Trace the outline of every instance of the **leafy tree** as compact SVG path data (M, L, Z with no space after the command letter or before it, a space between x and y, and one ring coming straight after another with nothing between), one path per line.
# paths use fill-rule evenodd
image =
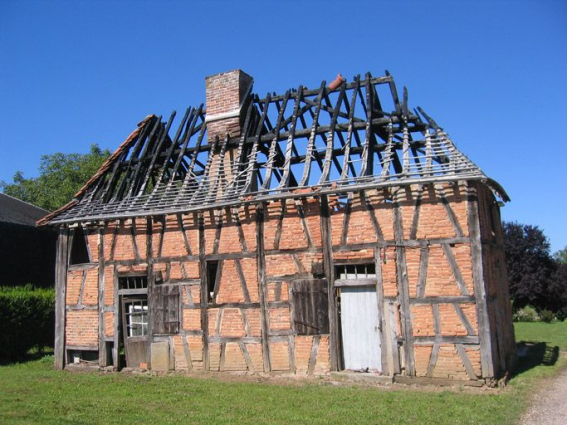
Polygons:
M557 265L550 254L550 244L543 231L536 226L528 225L512 222L503 222L504 244L506 255L511 296L516 308L532 305L540 310L547 309L554 311L560 310L562 306L561 298L566 293L565 286L554 281Z
M567 247L565 247L565 248L554 253L553 258L554 258L556 262L567 265Z
M47 210L52 211L62 206L71 200L73 196L100 167L110 154L109 150L103 150L96 144L92 144L89 153L83 154L74 153L70 154L57 153L41 156L40 175L36 178L25 178L21 171L16 172L11 183L0 182L0 187L6 194L30 203Z

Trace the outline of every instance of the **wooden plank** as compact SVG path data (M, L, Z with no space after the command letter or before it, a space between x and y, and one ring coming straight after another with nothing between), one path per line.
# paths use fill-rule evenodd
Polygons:
M333 157L334 141L335 132L335 128L337 121L341 108L342 103L345 97L346 89L346 84L342 83L340 91L332 114L330 125L330 129L326 136L326 149L322 172L319 180L319 184L323 184L328 181L329 176L330 172L331 161Z
M445 192L443 188L435 184L435 189L447 213L449 219L452 225L454 230L457 237L464 237L464 233L460 225L457 217L455 213L445 195Z
M238 342L238 344L243 355L249 372L253 373L257 372L256 371L254 367L249 353L247 349L246 344L242 342Z
M388 306L388 314L391 332L390 339L391 339L392 353L394 374L397 375L401 373L401 368L399 354L399 349L397 333L397 326L395 316L395 307L393 303L389 301Z
M471 380L476 380L478 379L475 373L469 358L463 345L461 344L456 344L456 348L461 359L464 365L468 375Z
M429 362L427 370L427 377L433 378L434 374L434 370L437 362L440 345L436 343L436 344L433 345L432 351Z
M413 337L413 345L425 345L437 343L442 344L454 344L458 343L465 344L479 344L479 338L475 336L439 336L427 337Z
M208 339L209 343L240 343L238 342L247 343L260 343L263 338L261 337L226 337L214 336L210 336ZM286 337L281 337L287 339L287 335Z
M375 282L376 288L377 304L379 317L380 329L381 360L381 369L383 373L390 369L388 362L387 343L386 310L385 312L384 298L382 274L382 266L380 254L380 250L378 249L374 251L375 260L376 278Z
M182 214L176 214L177 219L180 232L182 233L184 244L185 249L188 255L192 255L192 252L189 241L187 236L185 226L184 228L183 218Z
M189 345L187 341L187 337L185 334L181 334L181 336L183 344L184 353L187 365L188 370L191 371L193 368L190 350Z
M248 248L247 245L246 240L239 215L239 211L238 208L233 208L231 211L235 223L237 228L239 240L241 247L242 252L244 253L248 252Z
M354 168L350 159L350 152L354 127L354 115L357 96L360 85L360 74L355 77L354 83L355 85L352 91L352 94L349 112L348 115L348 124L347 137L344 148L343 165L340 180L342 181L348 179L348 172L349 168L351 169L352 177L356 177L356 172L355 174Z
M348 233L349 223L352 210L352 206L353 198L352 193L349 193L347 203L343 214L343 218L341 238L341 245L347 245Z
M461 322L466 329L468 335L476 335L476 334L470 322L464 313L458 303L454 303L452 304L457 315L461 321Z
M199 213L198 217L199 239L199 262L201 282L201 291L200 304L201 320L203 336L203 366L204 370L209 370L209 366L210 362L209 357L208 342L209 338L208 333L207 295L208 291L207 286L207 269L205 255L205 237L204 218L202 213Z
M400 310L402 321L402 329L404 341L404 354L406 371L409 376L415 376L415 368L412 338L413 336L411 315L409 289L409 282L407 272L405 252L405 247L399 245L396 249L396 262L399 290L399 298ZM396 200L393 211L395 240L398 242L402 242L404 237L401 212L400 206Z
M296 371L295 358L295 339L293 333L289 335L288 344L289 363L291 372L295 373Z
M251 326L246 313L246 309L239 309L243 322L246 336L248 337L252 336L252 333Z
M258 274L259 294L261 321L263 355L264 371L267 372L271 371L271 367L268 336L269 332L269 324L267 302L266 265L264 247L264 232L265 210L265 204L261 202L256 205L256 230L257 262Z
M246 303L250 303L251 301L250 295L247 286L246 281L242 267L242 266L239 259L235 259L234 261L235 265L239 278L244 297Z
M376 286L377 279L375 278L369 278L361 279L363 278L359 279L336 279L334 285L336 287L348 287L357 286L355 287L364 286Z
M478 199L474 185L467 181L467 189L468 193L467 202L467 217L469 232L471 240L472 269L474 290L475 295L480 344L481 346L481 365L483 378L491 378L495 376L493 357L493 350L491 336L490 323L488 313L488 300L484 283L484 274L482 258L482 253Z
M477 381L450 379L434 378L424 377L416 377L396 376L393 381L396 383L408 385L433 385L438 387L441 386L460 386L481 387L485 384L481 381Z
M309 137L306 150L305 163L302 177L301 181L299 185L301 187L308 185L311 168L311 165L313 157L312 155L315 150L315 141L317 133L318 124L319 116L322 104L322 99L325 94L326 90L326 83L327 82L323 81L319 89L316 101L315 111L313 115L311 128L309 133Z
M130 230L133 248L134 250L136 261L141 261L138 245L136 241L136 235L137 237L136 231L135 218L131 218L131 225Z
M316 359L318 351L320 339L320 335L314 335L313 338L312 348L308 365L308 375L313 375L316 363Z
M419 274L417 288L417 297L421 298L425 297L425 289L427 278L428 265L429 251L429 246L424 246L426 247L421 247L420 252L420 261Z
M328 295L329 327L330 333L329 337L330 367L331 371L338 371L340 366L339 361L340 361L338 333L338 314L335 295L333 287L333 283L335 279L334 272L333 254L330 213L327 195L320 196L320 215L323 255L324 274L327 280Z
M475 296L446 296L444 297L428 297L410 298L410 304L432 304L453 303L466 303L475 302Z
M222 344L221 342L220 352L219 371L224 371L226 355L226 344L224 341Z
M283 171L279 187L284 188L288 186L290 180L291 172L291 162L292 154L294 146L294 141L295 133L297 122L299 106L301 102L303 93L303 86L300 85L296 94L295 99L295 103L290 127L288 131L288 136L286 145L285 156L283 167Z
M55 283L56 287L55 310L55 330L54 353L54 367L59 370L63 369L65 365L65 330L66 316L65 309L68 255L68 229L60 226L57 245L55 269Z
M218 252L220 244L220 240L222 231L224 214L222 209L219 209L215 210L213 215L215 222L215 237L213 245L213 254L218 254Z
M449 244L444 243L442 246L443 251L450 265L453 275L455 278L460 291L462 295L466 296L470 295L465 283L461 272L453 252Z
M303 231L308 243L308 247L312 248L314 246L308 224L305 215L303 202L305 202L305 199L301 198L303 199L297 200L295 202L296 208L302 224Z
M98 235L98 257L99 261L98 278L98 303L99 325L98 333L99 337L99 366L104 367L108 366L107 352L106 343L104 322L105 320L104 314L105 310L104 301L104 272L105 268L104 247L104 232L103 227L99 227L97 231Z
M366 196L365 191L360 191L360 197L361 201L369 215L378 241L384 241L384 237L379 223L376 217L374 207L371 202Z
M282 123L283 115L285 111L291 94L290 90L287 90L284 96L282 107L279 110L275 128L273 132L275 136L272 138L269 150L268 157L266 164L265 178L262 187L262 191L270 188L271 179L274 169L274 163L276 155L278 144L278 137ZM269 107L266 105L266 109Z
M436 336L441 336L441 324L439 308L439 304L431 304L432 308L434 323L434 331Z
M85 284L87 276L87 271L83 269L81 283L78 300L78 305L82 305L83 303L83 299L85 288Z
M412 223L411 225L409 239L417 239L417 232L419 221L421 207L423 194L424 190L424 186L420 185L418 190L417 190L414 210L412 218Z

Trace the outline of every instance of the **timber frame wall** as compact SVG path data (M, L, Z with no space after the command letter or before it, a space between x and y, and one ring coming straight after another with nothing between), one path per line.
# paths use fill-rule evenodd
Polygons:
M510 328L508 295L499 284L505 272L499 229L492 226L499 221L492 193L473 181L444 185L428 185L364 191L349 194L345 200L327 196L298 198L232 208L223 208L197 213L113 221L100 226L85 226L92 263L66 267L64 252L69 229L61 229L59 262L58 297L65 297L66 314L59 313L57 363L63 368L62 339L66 349L99 351L99 365L118 364L116 349L111 352L112 360L106 358L108 342L118 348L119 310L117 276L124 273L161 274L164 285L179 285L181 295L180 333L168 336L175 370L251 371L286 371L303 374L324 373L342 368L335 290L334 264L341 261L375 263L378 277L376 285L381 324L382 366L384 374L447 379L477 380L498 377L513 364L513 334ZM299 279L313 279L313 264L321 264L329 286L330 334L301 337L294 332L292 282ZM219 270L213 303L206 303L206 262L218 260Z
M73 208L82 208L80 198L47 219L60 226L56 270L57 286L55 364L59 369L70 363L69 352L78 351L97 353L99 366L119 365L120 329L119 276L147 275L150 295L154 286L167 287L179 292L179 325L173 333L157 335L150 329L148 347L155 341L167 342L170 350L170 369L321 374L344 369L339 312L340 288L336 286L336 264L375 264L376 303L379 311L382 374L440 382L447 379L482 382L495 380L514 368L516 358L498 203L493 192L500 187L480 175L458 177L453 167L451 177L393 182L383 185L350 185L333 194L334 185L323 191L301 189L264 199L258 196L216 203L229 189L215 193L208 204L190 211L142 211L97 218L91 210L82 218ZM293 282L322 280L327 284L329 333L299 336ZM217 176L224 172L224 155L230 156L227 141L219 153L218 141L208 136L217 153L211 154L203 173L211 173L217 162ZM88 257L87 263L69 264L73 238L85 236ZM210 123L221 133L247 126L237 119ZM208 280L210 263L218 268L213 286ZM101 187L95 180L111 170L111 161L90 181ZM150 300L150 316L159 308ZM151 369L151 354L148 348L147 365ZM244 98L241 89L236 100ZM231 153L241 157L240 149Z

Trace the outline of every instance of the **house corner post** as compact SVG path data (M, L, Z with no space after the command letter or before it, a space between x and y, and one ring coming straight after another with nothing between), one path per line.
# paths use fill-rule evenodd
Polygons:
M65 341L66 299L66 286L67 274L68 252L68 229L62 226L59 230L56 253L55 278L55 329L54 352L54 369L63 370L65 361Z

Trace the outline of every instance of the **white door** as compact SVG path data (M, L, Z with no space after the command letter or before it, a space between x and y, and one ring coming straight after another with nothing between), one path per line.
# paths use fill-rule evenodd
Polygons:
M376 291L375 287L367 286L363 287L341 287L341 318L343 351L346 370L365 370L382 372L379 321L379 313L377 305Z

